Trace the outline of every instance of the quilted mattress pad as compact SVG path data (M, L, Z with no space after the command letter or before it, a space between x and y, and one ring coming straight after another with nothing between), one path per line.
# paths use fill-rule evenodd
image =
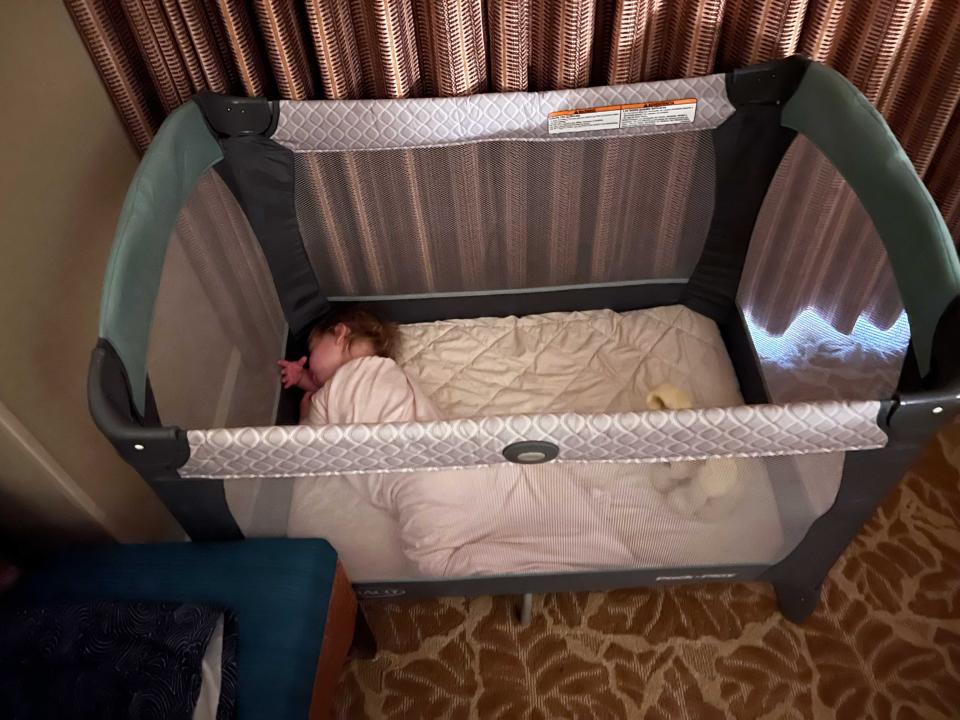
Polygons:
M742 402L735 373L715 323L683 306L666 306L623 313L601 310L501 318L444 321L400 326L401 345L397 360L432 398L445 418L460 418L493 415L573 412L594 413L647 410L646 393L666 382L688 391L696 407L736 406Z

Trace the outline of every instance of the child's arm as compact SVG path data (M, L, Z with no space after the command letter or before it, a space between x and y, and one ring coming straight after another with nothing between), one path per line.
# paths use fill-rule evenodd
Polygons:
M300 424L304 424L310 412L312 399L314 395L313 391L304 392L300 405L300 413L299 420Z
M296 361L278 360L277 363L280 367L281 378L284 389L296 386L308 393L316 392L319 388L313 381L309 372L306 371L304 367L307 361L307 357L303 357Z

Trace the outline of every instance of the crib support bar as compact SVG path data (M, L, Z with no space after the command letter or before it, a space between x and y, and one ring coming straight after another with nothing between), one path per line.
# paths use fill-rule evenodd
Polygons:
M525 628L530 626L532 622L533 608L533 593L524 593L521 599L519 617L520 626Z

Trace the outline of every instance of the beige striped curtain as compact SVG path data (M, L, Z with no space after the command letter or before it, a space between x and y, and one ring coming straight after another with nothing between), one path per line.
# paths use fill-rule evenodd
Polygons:
M708 74L800 52L838 69L882 111L938 203L956 239L960 234L960 2L956 0L615 0L306 0L64 0L134 142L143 150L164 116L204 87L218 92L298 99L464 95L485 92L538 90L624 83ZM824 259L803 282L832 294L828 246ZM759 319L779 329L798 308L783 306ZM892 320L896 308L875 318L882 325ZM833 243L848 242L849 233L837 232ZM850 295L868 295L874 288L864 286ZM682 173L671 181L683 183Z

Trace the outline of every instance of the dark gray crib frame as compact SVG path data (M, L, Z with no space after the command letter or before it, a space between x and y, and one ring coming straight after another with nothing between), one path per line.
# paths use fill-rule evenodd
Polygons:
M718 322L747 403L762 403L767 399L756 356L735 298L753 226L770 181L796 132L780 125L780 111L805 74L809 61L794 57L726 74L727 94L736 111L714 132L717 177L715 211L702 256L690 281L478 295L376 300L368 303L399 322L601 308L620 311L680 303ZM537 575L363 583L355 586L359 595L369 598L538 593L719 581L764 581L774 585L782 613L793 622L803 622L815 608L827 573L942 423L960 410L960 299L956 297L939 318L930 347L930 371L921 373L911 344L896 395L883 403L877 421L890 438L884 449L846 452L839 492L831 508L814 522L804 538L784 559L773 565L723 566L621 570ZM207 95L197 99L208 124L218 136L225 161L216 166L246 212L266 256L291 333L289 343L291 357L300 357L305 330L336 304L326 301L311 272L295 223L264 223L273 208L292 207L292 153L269 139L277 123L274 105L264 100ZM190 458L184 430L162 426L148 381L143 411L138 410L122 359L108 340L101 338L94 349L88 381L89 404L95 421L119 452L151 485L193 540L240 540L243 536L227 506L221 480L182 478L177 470ZM266 155L273 157L278 174L275 188L250 188L244 168ZM291 403L289 397L281 400L278 423Z

